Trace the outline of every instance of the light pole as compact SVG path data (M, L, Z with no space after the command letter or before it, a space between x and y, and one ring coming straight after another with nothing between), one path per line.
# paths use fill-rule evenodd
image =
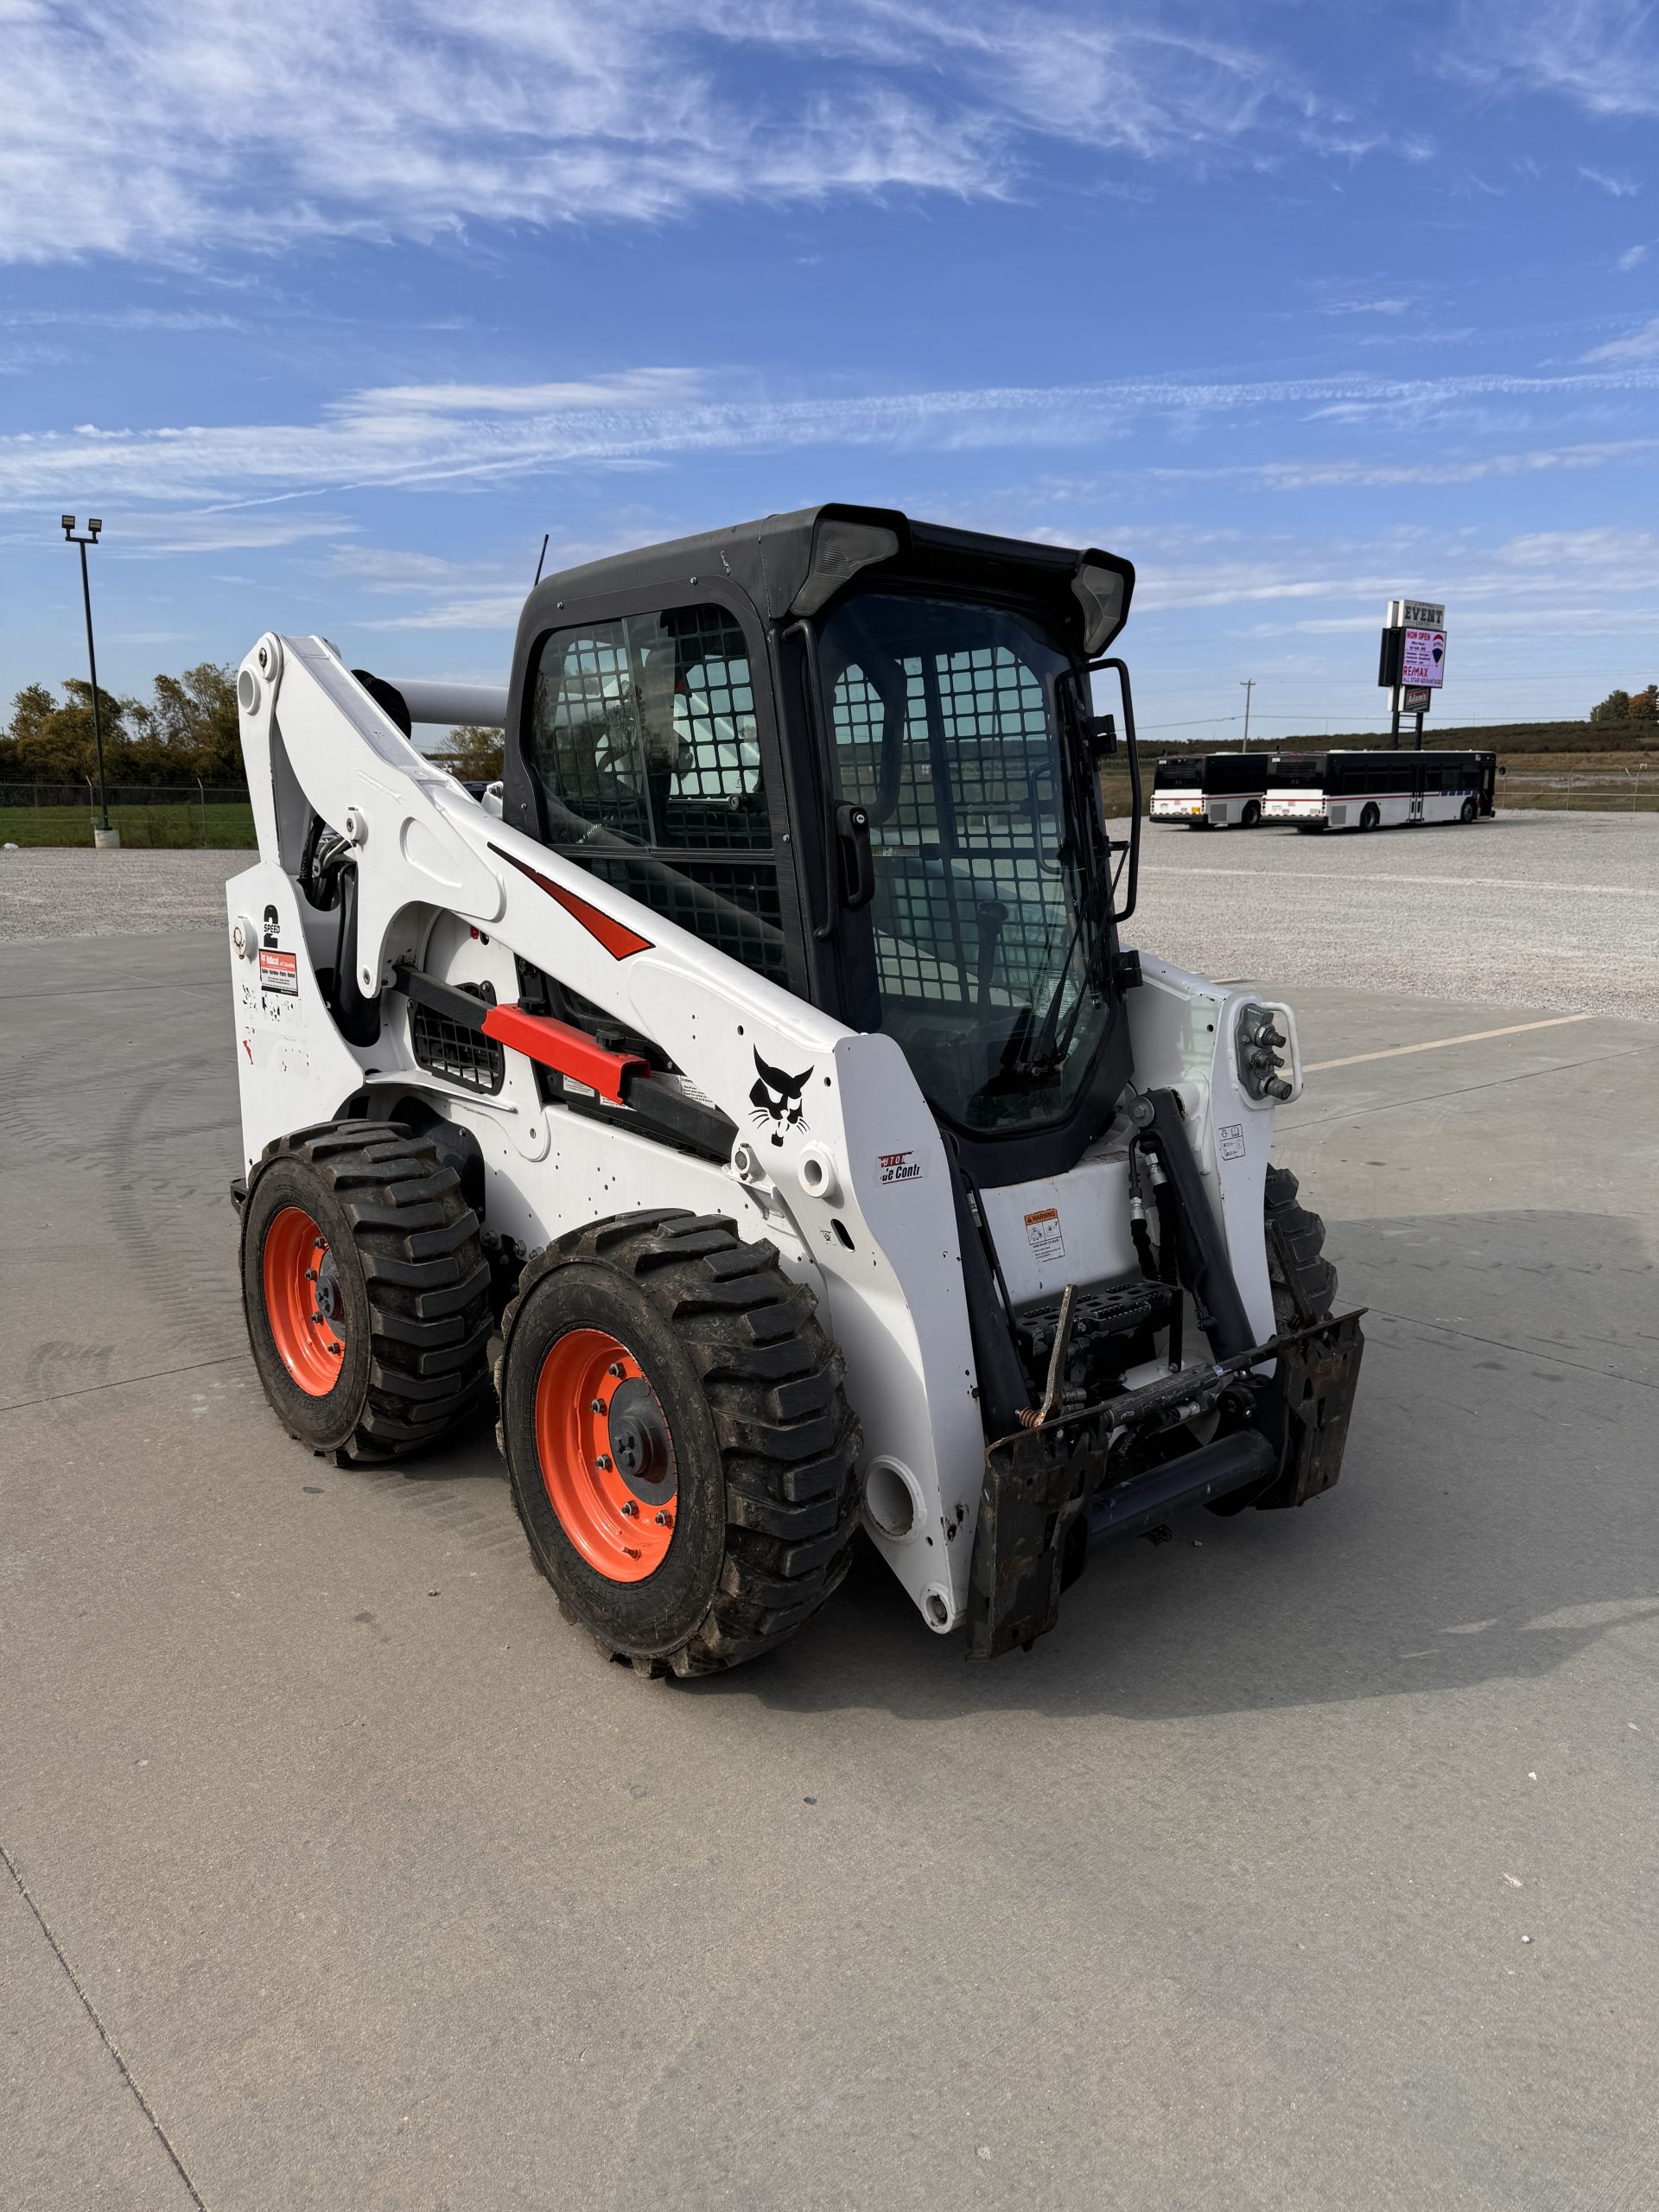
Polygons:
M1243 744L1243 749L1247 751L1249 740L1249 721L1253 690L1255 679L1241 680L1241 687L1246 690L1246 702Z
M98 771L100 827L105 834L111 830L105 784L92 613L86 546L97 543L102 525L100 518L88 518L86 535L77 535L75 516L64 514L60 518L67 541L79 546L88 650L93 725Z

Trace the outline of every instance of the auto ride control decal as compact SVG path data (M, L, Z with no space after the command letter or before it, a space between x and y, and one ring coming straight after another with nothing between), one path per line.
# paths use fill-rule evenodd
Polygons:
M922 1179L925 1171L914 1151L904 1151L877 1154L878 1184L894 1185Z

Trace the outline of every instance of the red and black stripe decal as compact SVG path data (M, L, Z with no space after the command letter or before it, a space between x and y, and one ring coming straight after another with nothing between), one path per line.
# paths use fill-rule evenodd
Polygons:
M588 931L613 958L620 960L652 947L652 942L512 855L492 844L488 849L533 881Z

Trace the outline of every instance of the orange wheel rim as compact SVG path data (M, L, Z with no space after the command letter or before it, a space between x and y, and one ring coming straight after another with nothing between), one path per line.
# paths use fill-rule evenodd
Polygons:
M601 1329L577 1329L556 1339L545 1355L537 1382L534 1414L537 1458L548 1499L567 1537L588 1563L609 1580L627 1584L645 1580L659 1567L672 1542L677 1511L677 1472L671 1436L661 1403L636 1358L620 1341Z
M267 1228L262 1255L263 1287L265 1311L276 1351L293 1382L310 1396L321 1397L331 1392L340 1374L344 1351L344 1299L337 1269L326 1240L314 1218L298 1206L280 1209Z

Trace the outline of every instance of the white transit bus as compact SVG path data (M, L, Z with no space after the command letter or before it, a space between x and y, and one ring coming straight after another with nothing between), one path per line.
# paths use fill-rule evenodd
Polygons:
M1492 752L1443 752L1370 749L1274 755L1268 763L1263 815L1267 822L1289 823L1300 830L1360 830L1421 823L1471 823L1493 814L1497 757Z
M1156 763L1149 811L1153 823L1185 823L1189 827L1255 828L1262 818L1267 791L1267 753L1221 753L1160 758Z

